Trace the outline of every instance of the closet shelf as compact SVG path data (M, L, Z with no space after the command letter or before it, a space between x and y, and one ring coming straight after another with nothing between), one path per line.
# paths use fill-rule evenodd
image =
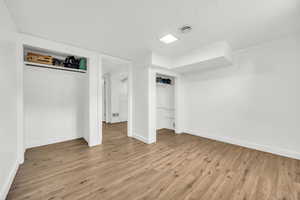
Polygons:
M157 106L157 109L159 109L171 111L175 111L175 108L171 108L165 107Z
M88 71L86 70L76 69L59 66L56 66L52 65L44 64L29 62L25 61L24 64L28 66L38 67L45 68L60 70L67 71L77 72L81 73L85 73Z
M173 86L173 84L169 84L156 82L157 86Z

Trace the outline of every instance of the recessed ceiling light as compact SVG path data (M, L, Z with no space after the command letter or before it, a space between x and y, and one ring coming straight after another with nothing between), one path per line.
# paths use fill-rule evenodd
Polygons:
M178 40L176 37L171 34L167 34L169 35L165 35L164 37L160 38L160 41L166 44L168 44L174 42Z

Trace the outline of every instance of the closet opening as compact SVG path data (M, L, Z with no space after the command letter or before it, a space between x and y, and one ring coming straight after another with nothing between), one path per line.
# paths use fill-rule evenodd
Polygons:
M130 80L130 64L121 60L108 57L104 57L102 60L102 78L101 76L102 86L102 143L106 144L116 140L129 136L128 125L130 110Z
M60 46L49 49L45 48L47 45L36 46L24 44L21 49L22 63L22 95L23 100L22 104L23 108L23 130L24 134L23 138L22 145L26 149L50 144L83 138L89 144L89 123L88 118L89 112L88 108L89 102L89 87L88 83L89 79L90 61L91 57L83 52L79 51L72 53L63 51L66 50Z
M155 82L156 80L156 91L155 89L156 97L156 112L155 110L156 116L156 140L158 141L162 141L165 139L170 137L170 134L175 134L175 125L176 127L175 120L175 86L176 82L175 81L175 77L170 76L162 74L156 73Z

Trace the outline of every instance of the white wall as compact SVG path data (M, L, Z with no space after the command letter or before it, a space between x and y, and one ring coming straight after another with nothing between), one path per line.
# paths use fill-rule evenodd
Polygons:
M105 96L103 96L103 101L105 97L105 106L103 110L103 113L105 113L105 118L102 118L108 123L112 122L111 121L111 82L110 73L105 73L103 76L103 84L105 81L105 87L102 88L105 90Z
M24 124L25 144L27 149L28 148L83 137L84 132L88 131L87 126L88 120L86 120L88 116L88 75L86 74L40 68L28 66L24 66Z
M102 98L103 96L102 106L103 110L102 108L102 121L106 121L106 92L105 88L106 88L105 84L105 80L103 76L101 80L102 84Z
M300 114L300 81L299 77L300 73L300 37L291 37L267 43L234 53L234 66L228 67L187 76L183 79L184 103L180 105L182 106L184 118L183 124L185 132L238 144L289 156L300 158L300 147L299 143L300 139L300 128L299 124Z
M0 72L0 89L1 93L0 104L0 200L5 199L5 198L18 166L18 154L17 156L18 149L17 144L18 140L17 133L17 62L16 56L17 55L16 44L16 29L13 22L10 17L7 9L3 1L4 0L0 0Z
M149 127L149 106L148 108L149 102L149 82L148 84L149 78L149 68L151 63L150 60L150 54L148 58L147 54L143 59L138 59L133 62L132 71L132 124L132 136L146 143L152 143L150 136Z
M111 110L111 123L123 122L127 121L128 117L128 73L112 73L110 77L110 85L111 93L110 91L111 97L111 104L110 102ZM114 112L120 114L117 116L113 116ZM127 78L126 79L126 80L123 79Z

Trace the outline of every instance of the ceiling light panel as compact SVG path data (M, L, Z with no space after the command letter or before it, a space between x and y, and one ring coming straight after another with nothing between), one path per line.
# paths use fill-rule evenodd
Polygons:
M174 42L178 40L176 37L171 34L167 34L169 35L165 35L164 37L160 38L160 41L166 44L169 44Z

